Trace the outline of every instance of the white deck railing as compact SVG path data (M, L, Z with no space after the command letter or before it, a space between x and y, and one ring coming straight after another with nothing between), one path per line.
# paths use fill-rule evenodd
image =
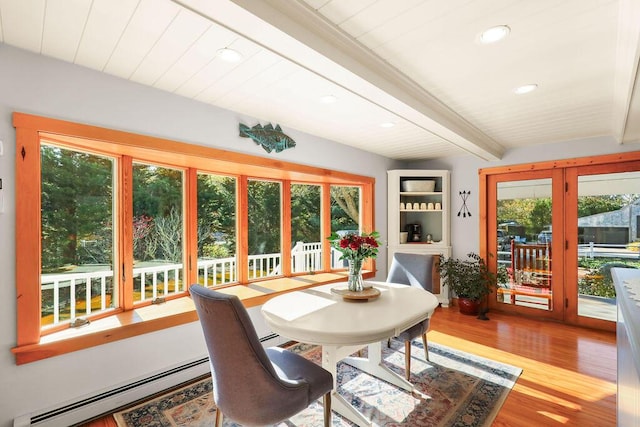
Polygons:
M41 292L52 292L52 303L43 308L43 315L53 314L52 324L60 323L61 311L69 311L62 320L89 315L93 312L92 300L99 296L100 306L96 311L105 310L111 306L110 296L113 291L113 270L102 270L89 272L57 274L43 274L41 278ZM182 278L183 264L177 263L133 268L134 289L140 296L137 301L143 301L182 292ZM237 281L237 263L235 257L213 259L201 259L197 261L198 276L206 286L219 286ZM316 271L322 269L321 255L322 251L322 242L308 243L298 242L291 251L292 272L296 273ZM248 256L249 266L249 280L264 277L276 276L280 274L281 254L272 254L252 255ZM339 260L341 253L331 247L331 268L343 268L343 262ZM78 300L85 302L84 306L77 304ZM83 294L81 298L77 298L78 291Z

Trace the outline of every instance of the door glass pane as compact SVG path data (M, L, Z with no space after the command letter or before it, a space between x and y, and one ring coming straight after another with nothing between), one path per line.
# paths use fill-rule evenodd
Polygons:
M117 297L113 282L115 261L114 238L114 159L43 144L41 148L41 231L41 294L42 298L41 321L43 326L54 325L63 321L99 312L117 306Z
M610 269L616 267L640 268L640 232L638 228L640 220L640 172L619 173L578 176L578 315L607 320L616 321L616 307L615 292L611 277Z
M184 291L183 282L183 244L184 240L183 189L183 171L147 164L133 163L133 254L134 258L133 285L134 303L178 293Z
M249 180L248 185L248 276L249 280L262 277L282 275L281 264L281 184L277 182Z
M497 218L497 230L498 268L505 272L506 279L501 282L496 296L499 302L543 310L552 310L552 276L551 272L552 258L551 253L552 231L551 223L552 217L551 179L545 179L503 182L498 183Z
M293 273L316 271L322 270L321 216L321 187L316 185L291 184L291 191L291 264Z
M331 232L339 235L343 235L351 232L358 233L360 230L360 188L353 186L330 186L331 212ZM347 266L347 260L340 260L342 253L331 247L331 268L342 268Z
M236 178L200 173L198 177L197 197L198 201L198 283L207 286L215 286L237 281L236 234Z

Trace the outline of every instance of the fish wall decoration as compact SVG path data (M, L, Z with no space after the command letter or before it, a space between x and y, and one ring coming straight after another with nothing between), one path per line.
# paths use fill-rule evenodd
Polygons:
M266 152L270 153L274 151L278 153L286 149L295 147L296 143L295 141L284 133L279 125L273 127L270 123L264 126L259 124L252 127L249 127L241 123L239 125L239 136L242 137L251 138L256 144L261 145Z

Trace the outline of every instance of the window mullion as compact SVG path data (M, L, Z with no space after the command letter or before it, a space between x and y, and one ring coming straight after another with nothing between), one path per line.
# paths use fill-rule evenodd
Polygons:
M237 183L237 204L236 208L237 228L237 261L237 273L239 283L248 283L248 196L248 176L239 176Z
M119 232L120 238L119 252L122 260L119 264L119 279L120 301L121 307L125 310L129 310L133 309L133 293L134 289L133 282L133 266L134 262L133 257L133 159L129 156L123 156L121 160L120 175L119 195L121 202L118 210L119 224L120 222Z
M323 268L326 272L331 270L331 248L326 239L331 235L331 185L327 183L322 184L321 205L321 230L322 252Z
M291 180L284 180L282 183L281 207L282 211L281 216L281 263L282 267L281 274L285 276L290 276L292 271L291 262Z
M360 198L360 215L361 231L369 233L375 231L374 204L374 192L373 183L362 184L360 191L361 191ZM370 258L365 261L364 267L369 270L375 272L375 258Z
M184 228L186 232L184 264L185 266L185 290L188 290L190 284L198 283L198 214L197 183L198 175L196 169L191 168L186 171L185 187L185 213L184 217L187 222Z

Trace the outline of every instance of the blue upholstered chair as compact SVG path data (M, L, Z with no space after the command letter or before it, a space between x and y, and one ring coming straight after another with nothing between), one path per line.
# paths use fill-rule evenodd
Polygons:
M392 261L386 281L392 283L404 284L424 289L431 292L433 288L434 274L438 278L437 264L439 261L439 255L404 253L394 253ZM404 341L405 347L405 377L409 381L410 373L411 349L411 341L416 338L421 336L423 342L426 360L429 360L427 341L427 335L430 319L426 319L399 334L396 339Z
M244 425L253 426L274 424L287 419L306 408L315 400L324 397L324 425L328 427L331 423L331 395L333 380L331 373L314 363L295 353L276 347L264 349L245 308L236 296L220 293L199 285L192 285L189 289L201 323L209 354L213 384L213 396L217 408L215 426L222 426L222 414Z

